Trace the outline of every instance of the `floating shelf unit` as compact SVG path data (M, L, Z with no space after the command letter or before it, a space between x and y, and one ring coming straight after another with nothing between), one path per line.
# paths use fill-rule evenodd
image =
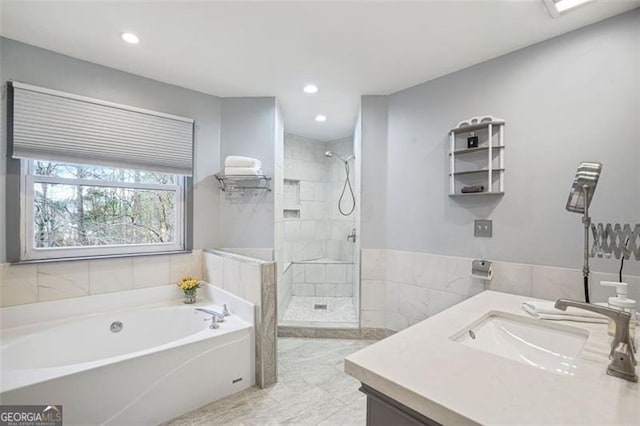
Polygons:
M504 195L504 175L505 171L504 162L504 127L505 121L491 116L483 117L475 117L462 121L454 128L450 130L450 145L449 156L450 163L449 182L449 197ZM467 148L467 136L469 132L476 132L480 140L479 147ZM466 193L461 192L462 186L480 185L484 186L484 192Z
M229 195L243 195L250 191L255 195L262 191L271 192L271 177L264 175L224 175L222 172L214 175L218 181L221 190Z

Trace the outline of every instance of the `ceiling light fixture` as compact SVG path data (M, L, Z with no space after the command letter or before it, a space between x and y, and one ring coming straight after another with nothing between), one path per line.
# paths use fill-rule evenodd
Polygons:
M308 84L304 86L303 91L308 94L314 94L318 92L318 88L316 85L312 84Z
M315 121L320 122L325 122L327 119L328 118L324 115L320 114L315 117Z
M121 38L126 42L132 44L138 44L140 40L138 36L132 33L128 32L125 32L121 33Z
M545 6L552 17L556 18L568 11L577 7L593 1L595 0L543 0Z

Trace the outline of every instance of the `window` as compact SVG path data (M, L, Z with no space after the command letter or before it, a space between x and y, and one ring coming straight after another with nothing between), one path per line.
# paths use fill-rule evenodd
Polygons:
M7 205L7 221L12 224L20 221L20 226L9 226L7 230L7 253L11 261L167 252L189 249L192 239L190 190L193 162L194 120L174 115L111 102L13 81L7 84L8 152L7 168L12 176L20 175L20 181L12 179L7 186L7 200L20 200Z
M168 173L36 160L22 160L23 182L21 217L22 259L39 259L172 251L184 249L184 211L185 177Z

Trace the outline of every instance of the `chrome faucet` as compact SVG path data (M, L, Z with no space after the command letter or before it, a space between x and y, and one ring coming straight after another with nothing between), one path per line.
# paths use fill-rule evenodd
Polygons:
M225 315L209 309L201 308L195 308L196 313L197 312L202 312L206 314L211 315L211 323L210 328L215 329L219 328L218 323L226 321L225 320ZM207 320L206 318L205 321Z
M609 357L611 361L607 369L607 374L634 382L638 382L638 377L635 372L636 363L634 342L629 332L629 324L631 317L629 313L619 310L572 300L564 299L558 299L555 304L555 308L562 310L566 310L569 306L601 314L610 318L615 322L615 335L613 340Z
M354 243L356 242L356 230L354 227L351 232L347 235L347 240Z

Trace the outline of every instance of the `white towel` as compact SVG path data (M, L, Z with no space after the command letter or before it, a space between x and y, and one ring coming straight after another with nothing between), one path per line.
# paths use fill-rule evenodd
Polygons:
M523 310L536 318L544 320L558 320L582 322L595 323L605 323L609 320L607 317L600 314L572 307L568 307L566 311L555 308L554 302L524 301L522 305Z
M249 167L225 167L225 172L224 170L225 175L230 176L255 176L263 174L261 168Z
M256 168L261 169L262 165L260 160L254 158L241 156L227 156L225 160L225 167L243 167Z

